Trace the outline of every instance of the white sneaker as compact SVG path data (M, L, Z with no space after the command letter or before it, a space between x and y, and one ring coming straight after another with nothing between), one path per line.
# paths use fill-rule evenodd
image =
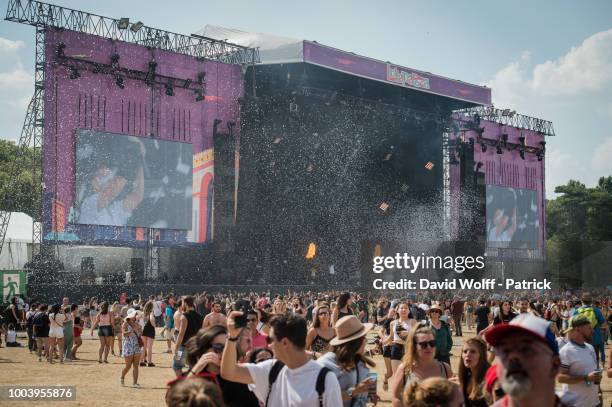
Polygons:
M141 386L137 383L136 383L131 387L139 389Z

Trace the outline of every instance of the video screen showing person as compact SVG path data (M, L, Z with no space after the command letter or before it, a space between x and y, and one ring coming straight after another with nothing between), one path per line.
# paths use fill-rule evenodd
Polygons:
M534 248L539 235L539 210L536 193L532 190L510 188L491 185L487 185L486 194L486 201L487 241L493 245L501 247Z
M79 129L76 135L76 185L75 202L73 207L75 223L94 225L129 226L187 230L191 229L192 184L192 148L190 144Z

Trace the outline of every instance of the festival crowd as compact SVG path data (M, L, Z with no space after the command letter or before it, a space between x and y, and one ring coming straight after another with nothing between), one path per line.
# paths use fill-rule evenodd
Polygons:
M377 388L389 393L393 407L525 407L602 406L601 381L603 376L612 377L612 352L606 369L606 346L612 326L612 303L606 295L594 296L586 292L579 295L566 295L567 300L514 295L489 298L457 295L444 298L421 298L393 295L378 297L345 292L289 293L272 296L268 293L207 293L179 297L173 295L127 298L112 302L94 298L75 304L65 298L59 303L50 305L15 297L1 314L2 338L6 347L26 347L40 363L65 363L78 360L83 331L99 339L98 364L108 363L109 353L123 358L125 363L117 382L137 388L141 368L155 367L152 342L161 334L172 357L173 380L167 383L166 404L173 407L259 407L263 406L316 407L361 407L378 404ZM463 337L465 327L477 334L462 338L458 364L451 364L453 338ZM26 329L27 345L17 342L17 329ZM373 368L383 360L384 376L379 378Z

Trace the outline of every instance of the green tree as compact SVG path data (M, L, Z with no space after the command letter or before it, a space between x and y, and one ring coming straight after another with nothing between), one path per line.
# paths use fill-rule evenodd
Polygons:
M608 241L612 240L612 176L600 178L597 186L593 188L588 188L583 184L577 181L571 180L565 185L556 187L555 192L563 194L556 199L547 201L546 214L547 238L551 240L562 241L578 241L585 240Z
M40 171L40 150L36 151L32 148L26 148L22 150L14 143L6 140L0 140L0 210L9 211L23 212L34 218L40 218L40 198L41 193L40 180L35 180L36 177L34 171ZM11 184L11 178L15 176L15 166L18 170L15 182Z

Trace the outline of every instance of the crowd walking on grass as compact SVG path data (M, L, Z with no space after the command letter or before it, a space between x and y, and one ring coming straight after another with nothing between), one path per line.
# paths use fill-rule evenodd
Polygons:
M362 407L379 403L383 392L394 407L485 407L523 407L602 406L601 381L604 376L612 377L612 353L606 361L606 349L612 324L612 302L607 294L565 293L563 299L516 293L486 297L465 293L450 295L377 295L328 291L301 293L253 293L222 292L177 296L170 294L147 297L89 298L77 305L66 298L52 305L15 297L2 312L2 346L27 348L36 363L60 364L78 361L84 331L99 341L97 363L109 364L109 357L122 357L125 363L117 375L118 386L140 387L139 376L149 368L167 369L169 378L165 402L169 406L297 406L329 406ZM172 358L171 369L157 365L152 343L161 339ZM457 363L453 363L453 340L462 339ZM16 331L24 329L28 343L19 343ZM374 371L378 362L383 373L380 378Z

